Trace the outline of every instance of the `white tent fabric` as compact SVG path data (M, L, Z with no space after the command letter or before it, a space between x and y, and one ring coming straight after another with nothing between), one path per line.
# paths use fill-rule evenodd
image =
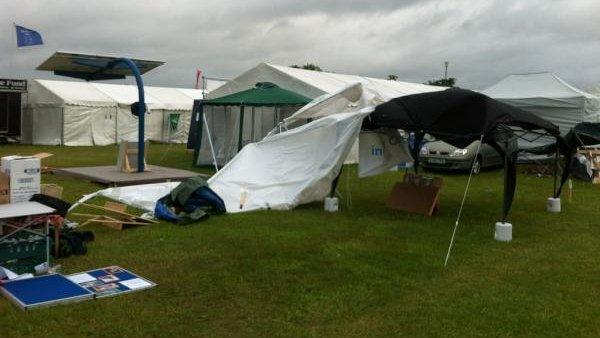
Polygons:
M259 82L271 82L283 88L317 100L285 120L289 123L294 122L304 122L309 118L315 118L341 112L338 108L349 109L354 108L361 103L354 100L353 94L358 101L362 99L363 90L372 104L383 103L393 98L411 94L442 90L446 88L420 84L325 72L320 72L294 68L266 63L262 63L247 71L206 95L208 99L215 98L235 93L252 88ZM232 145L228 141L231 137L231 132L220 133L220 131L236 130L239 122L235 114L212 116L219 113L207 112L206 116L219 164L234 157L237 152L237 144ZM213 160L208 145L207 133L203 133L199 155L196 164L211 164ZM356 143L348 158L346 163L356 163L358 159L358 147ZM290 114L286 113L278 116L268 129L272 129ZM350 93L357 85L361 86L360 95ZM332 99L331 95L344 91L347 98L339 95ZM316 104L325 98L329 98L324 105ZM332 103L333 99L339 99L338 103Z
M600 122L600 98L573 87L552 73L534 73L530 74L521 74L511 75L481 92L493 98L535 114L552 122L560 127L561 133L565 134L575 125L580 122Z
M98 195L106 197L132 206L146 211L153 212L157 201L161 198L170 193L181 182L163 182L161 183L156 183L130 186L107 188L85 196L76 203L79 204L88 200Z
M300 204L321 200L330 192L331 186L360 130L363 118L373 111L373 106L356 112L331 115L283 133L266 137L261 141L250 144L243 148L235 158L209 180L209 185L224 201L228 212L238 212L262 209L288 210Z
M596 86L589 87L587 90L587 92L598 97L600 97L600 85L594 85Z
M42 80L31 80L29 84L28 102L22 117L22 142L35 144L76 146L113 144L123 139L137 140L137 132L138 120L130 112L129 106L138 100L137 86L85 82ZM186 142L194 99L202 98L202 90L145 86L145 98L150 113L146 117L146 137L150 140L181 143ZM170 130L170 120L173 115L179 115L179 122L175 130Z

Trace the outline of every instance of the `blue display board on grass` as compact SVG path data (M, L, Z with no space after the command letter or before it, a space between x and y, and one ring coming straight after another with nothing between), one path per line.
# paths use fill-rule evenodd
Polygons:
M0 285L0 291L9 299L21 308L25 310L30 308L53 305L60 303L79 301L93 298L95 294L73 282L64 276L59 274L51 274L47 275L20 280L7 281Z
M111 266L103 268L92 270L67 276L68 279L89 291L93 293L96 298L119 295L125 293L142 290L156 286L156 284L133 273L127 270L117 266Z

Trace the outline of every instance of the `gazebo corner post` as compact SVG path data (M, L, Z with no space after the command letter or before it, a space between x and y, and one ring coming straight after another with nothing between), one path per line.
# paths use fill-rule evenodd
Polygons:
M510 140L506 140L504 143L505 146L504 151L504 181L503 204L501 221L495 224L494 240L502 242L508 242L512 241L512 224L508 222L508 217L514 196L516 181L516 153L514 149L511 149Z
M546 211L553 213L557 213L561 212L561 203L560 192L564 183L561 179L561 183L559 186L558 179L558 173L560 162L559 164L560 158L559 139L557 136L554 158L553 179L553 195L547 199L546 206ZM570 164L567 160L567 165L570 166Z

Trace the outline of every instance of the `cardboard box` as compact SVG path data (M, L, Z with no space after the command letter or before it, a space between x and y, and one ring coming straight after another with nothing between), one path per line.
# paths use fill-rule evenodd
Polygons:
M32 195L40 193L41 174L40 173L40 159L32 157L12 156L2 157L1 161L2 171L9 176L10 197L10 203L16 203L28 201Z

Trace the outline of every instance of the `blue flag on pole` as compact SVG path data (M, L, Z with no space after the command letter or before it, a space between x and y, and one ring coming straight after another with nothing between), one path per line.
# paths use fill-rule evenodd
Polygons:
M15 25L16 30L17 42L17 46L19 47L37 45L42 45L43 43L41 35L35 31L21 26Z

